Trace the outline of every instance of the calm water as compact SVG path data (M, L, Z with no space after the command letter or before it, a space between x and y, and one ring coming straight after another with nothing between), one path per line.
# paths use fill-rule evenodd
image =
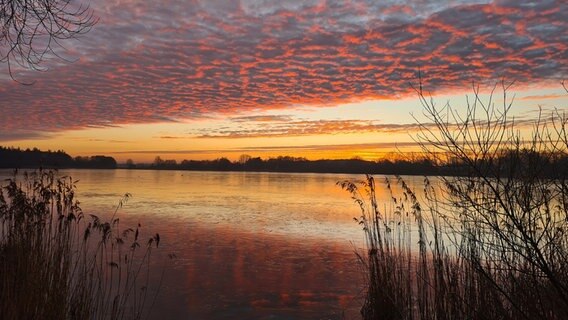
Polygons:
M363 284L353 249L362 245L363 233L352 218L361 215L348 194L335 184L340 180L365 178L360 175L170 171L111 170L67 170L59 172L78 180L78 198L85 213L104 215L113 211L122 194L131 193L132 197L119 212L122 226L140 222L147 235L158 232L161 236L160 255L155 256L154 263L164 264L166 253L176 253L177 259L166 262L167 267L158 299L151 315L152 319L326 319L357 318ZM407 177L405 181L419 186L422 178ZM2 171L1 176L9 175L8 171ZM389 198L384 192L380 197Z

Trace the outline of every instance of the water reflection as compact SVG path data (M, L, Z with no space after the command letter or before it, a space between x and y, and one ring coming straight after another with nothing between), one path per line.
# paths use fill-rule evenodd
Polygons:
M185 230L178 229L174 239L163 240L171 245L167 249L178 249L179 253L175 263L174 272L168 272L156 310L161 316L165 312L176 318L194 317L206 319L319 319L341 319L343 314L350 318L355 316L360 303L357 297L361 284L352 252L343 244L331 241L295 241L282 236L251 233L216 227L208 228L192 227Z
M217 224L265 233L275 233L298 237L343 239L347 241L356 241L361 238L360 232L352 220L358 213L348 194L335 185L335 181L348 178L355 179L361 176L304 174L199 172L173 171L103 170L98 171L84 170L71 170L62 173L72 175L74 179L80 179L78 192L83 205L101 214L111 209L123 193L128 192L134 196L124 210L126 215L137 215L147 213L157 215L163 218L182 220L184 223Z
M141 222L147 237L157 231L162 236L161 249L155 257L153 269L159 270L168 253L175 253L178 257L166 270L160 295L155 305L151 319L328 319L357 318L362 285L353 246L362 246L363 233L352 218L361 215L347 193L336 185L337 181L348 179L363 179L360 175L223 172L156 171L128 170L67 170L59 173L78 179L78 197L85 212L104 216L110 214L123 194L129 192L134 196L119 213L122 226L126 227ZM379 201L390 201L390 195L383 186L378 189ZM422 178L406 177L408 184L421 189ZM1 171L0 176L9 176L11 171ZM159 276L155 274L154 281L158 281Z

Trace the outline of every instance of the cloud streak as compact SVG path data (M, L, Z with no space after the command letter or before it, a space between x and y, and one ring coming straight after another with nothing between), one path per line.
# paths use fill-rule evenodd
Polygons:
M110 151L106 153L119 155L124 154L161 155L191 155L208 154L214 152L222 156L226 153L228 154L253 152L278 152L281 156L287 152L308 151L319 151L323 152L328 151L349 151L365 149L374 149L386 153L391 152L397 148L417 148L421 144L412 142L392 142L372 143L350 144L317 144L297 146L290 145L288 146L274 146L252 147L242 147L228 148L219 150L201 149L173 150L138 150L116 151Z
M536 100L553 99L557 99L566 97L566 95L552 94L548 94L550 95L534 95L522 97L521 100Z
M419 129L419 124L386 124L375 121L355 120L293 120L291 118L287 121L282 121L276 120L264 123L260 126L247 124L241 125L234 128L206 129L198 129L189 133L198 138L228 138L232 139L247 138L274 137L281 136L296 136L319 135L361 133L377 132L390 133L403 133L415 131ZM434 124L422 124L427 127L432 127Z
M346 120L310 120L298 119L292 116L255 116L230 118L236 126L225 126L217 128L202 128L189 131L189 135L185 138L193 137L203 139L232 139L278 137L286 137L320 135L353 134L368 133L396 133L415 134L423 130L438 130L437 125L432 122L410 123L384 123L380 121L350 119ZM515 124L517 128L524 127L530 127L534 125L537 117L550 121L558 116L557 112L561 112L565 109L540 108L524 114L520 114L515 117ZM477 119L478 124L484 124L484 119ZM179 136L173 137L166 136L161 138L184 138ZM456 128L455 124L449 124L450 128Z
M419 68L427 79L429 88L439 90L467 87L471 80L508 78L523 83L555 81L568 76L568 4L564 1L454 1L449 5L434 1L376 1L364 0L342 1L270 1L252 0L230 1L169 0L161 1L108 1L95 4L101 23L80 42L71 44L68 55L81 58L73 64L61 65L53 64L48 72L17 74L22 81L35 81L34 86L22 86L0 78L0 136L21 128L37 133L137 123L173 122L183 119L200 119L212 114L225 116L305 105L321 106L382 97L394 98L411 94L408 83L415 80ZM242 121L259 121L263 120L243 117Z

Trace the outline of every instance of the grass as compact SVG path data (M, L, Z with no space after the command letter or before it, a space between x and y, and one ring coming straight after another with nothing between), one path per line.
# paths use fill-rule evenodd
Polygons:
M568 319L568 304L565 299L563 289L568 283L568 270L562 262L568 250L566 235L555 236L556 243L542 243L542 251L552 245L556 251L545 257L551 268L548 275L537 263L537 250L528 253L489 229L485 221L473 219L471 212L462 211L457 206L440 208L443 202L437 198L436 189L425 179L426 205L422 205L412 189L400 178L395 182L401 191L397 198L389 180L385 180L385 186L392 197L391 203L380 205L376 199L377 188L373 176L367 176L366 180L357 182L345 181L339 183L345 190L349 191L361 210L361 215L357 220L363 228L366 238L366 251L358 254L366 276L366 296L361 312L364 319ZM557 214L563 214L558 205L551 202L539 210L558 208ZM566 232L565 224L561 224L553 232ZM452 217L442 214L453 208ZM562 217L567 218L565 209Z
M127 194L121 200L109 221L104 221L97 216L84 214L75 198L76 182L69 177L58 178L54 171L40 171L7 179L0 194L0 313L3 319L140 319L147 314L156 290L151 291L148 286L152 250L159 245L160 238L158 234L141 243L141 226L122 229L116 213L131 195Z
M360 222L366 234L366 252L359 255L367 276L367 292L362 311L363 319L568 319L568 156L568 116L558 108L549 113L540 110L531 127L515 121L510 111L514 100L507 95L511 84L501 81L502 97L494 96L497 84L484 101L481 97L479 87L474 84L472 97L468 97L464 106L456 109L447 103L440 107L423 89L422 81L416 89L427 122L418 122L419 129L415 139L425 156L430 162L460 174L453 176L438 176L435 188L425 179L424 199L420 198L399 178L396 184L400 191L394 192L388 179L385 184L393 199L381 208L377 201L375 179L370 176L358 183L346 181L339 184L349 191L361 209Z

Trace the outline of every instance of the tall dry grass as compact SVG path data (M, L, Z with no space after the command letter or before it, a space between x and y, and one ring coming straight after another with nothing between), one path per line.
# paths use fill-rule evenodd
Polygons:
M104 221L95 215L84 215L75 197L76 183L69 177L58 178L54 171L39 171L30 174L16 175L6 181L0 195L0 314L2 319L139 319L149 312L149 301L155 297L156 288L149 290L150 261L153 248L158 246L160 239L158 233L145 242L141 242L140 225L133 228L121 228L117 212L131 195L127 194L121 200L109 221Z
M447 169L454 169L458 175L436 177L440 187L437 191L426 179L423 199L418 199L414 191L401 180L397 181L402 191L395 194L388 180L385 187L391 192L392 202L385 204L377 203L375 179L369 175L365 181L357 183L346 181L339 184L349 191L361 209L360 222L366 234L366 252L359 256L365 267L368 286L362 313L364 319L568 319L568 117L561 110L553 110L548 116L541 111L533 123L515 121L510 114L512 103L507 94L510 85L502 83L503 96L499 99L494 98L494 88L486 101L482 101L478 88L474 87L473 99L468 99L464 108L456 109L447 104L439 108L422 90L422 83L417 91L428 122L419 124L421 130L416 139L428 159Z
M357 254L363 266L366 279L366 292L361 312L363 319L565 319L568 311L568 306L547 278L528 261L532 257L524 257L499 244L498 239L487 239L482 226L479 222L464 220L450 224L437 206L436 191L425 179L426 204L422 205L412 189L400 178L395 182L402 191L396 196L391 187L391 181L385 179L384 186L391 193L392 201L387 204L380 204L376 199L376 182L371 175L363 181L345 181L338 183L345 189L350 192L361 210L361 216L357 220L364 230L366 241L365 251ZM514 266L509 262L516 258ZM568 275L568 270L564 269L564 275Z

